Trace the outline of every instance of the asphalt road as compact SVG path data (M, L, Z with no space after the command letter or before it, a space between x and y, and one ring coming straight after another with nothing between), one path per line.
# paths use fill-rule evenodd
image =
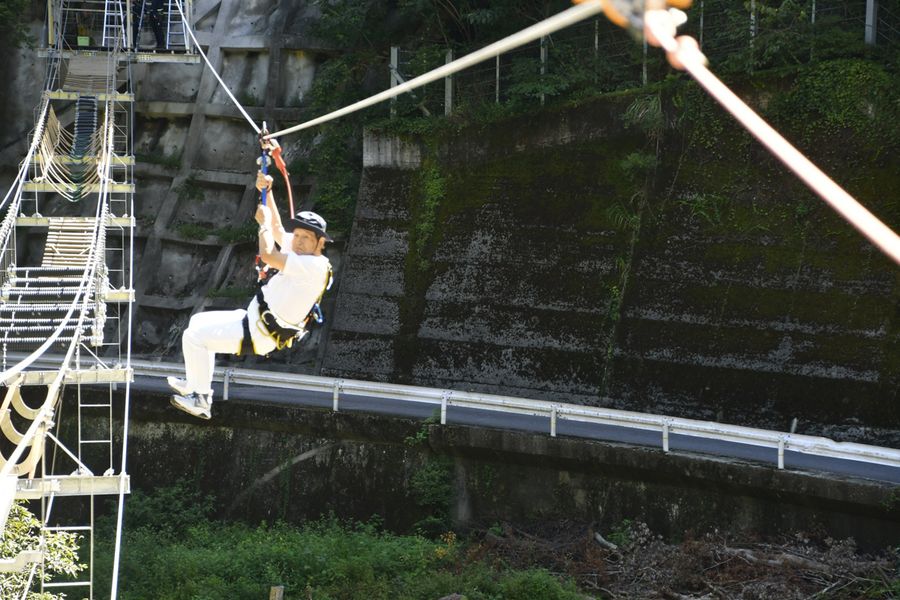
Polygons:
M900 468L786 451L784 458L785 468L819 472L826 472L900 484ZM524 415L449 405L447 411L447 423L521 431L550 433L550 417ZM671 433L669 437L669 450L743 459L777 466L777 449ZM662 442L658 432L625 427L557 419L557 435L661 448ZM424 420L439 415L440 406L430 403L349 394L344 391L340 397L340 411L354 411ZM274 394L269 391L261 401L260 387L229 384L229 402L280 404L284 405L331 409L333 405L332 393L281 388ZM165 393L171 392L164 379L137 375L132 386L137 391ZM222 402L223 392L221 383L214 384L216 402Z

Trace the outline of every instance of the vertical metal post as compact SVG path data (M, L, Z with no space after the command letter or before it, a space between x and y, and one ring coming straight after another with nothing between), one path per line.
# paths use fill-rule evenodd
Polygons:
M390 50L390 88L396 87L399 83L397 79L397 75L399 67L399 47L392 46ZM392 118L396 117L397 110L396 108L397 98L393 97L390 101L390 115Z
M642 83L645 87L648 83L647 61L648 51L648 43L646 37L643 37L642 45L643 49L642 68Z
M811 24L815 25L816 15L816 0L812 0L811 5Z
M557 406L553 405L551 410L550 423L550 433L551 437L556 437L557 433Z
M445 79L445 97L444 101L445 109L444 111L446 116L452 115L453 105L453 75L448 75ZM452 49L448 49L445 58L445 64L448 64L453 61L453 53Z
M498 104L500 103L500 55L497 55L495 61L496 64L495 69L495 103Z
M343 382L340 380L336 380L333 385L333 411L338 413L339 409L339 398L342 387Z
M133 36L132 38L133 17L131 8L131 4L133 0L126 0L126 29L125 36L126 34L125 47L128 49L132 49L132 44Z
M545 35L540 38L540 60L541 64L540 71L541 79L543 84L543 79L547 72L548 53L548 49L546 41L547 39ZM545 102L545 94L541 91L540 100L541 105L543 106Z
M783 437L779 439L778 448L778 469L784 469L784 456L785 444L785 440Z
M755 53L754 51L755 39L757 31L756 14L756 0L750 0L750 41L749 39L750 55L749 70L752 71L754 64L754 57Z
M48 48L54 47L55 43L54 27L55 25L54 21L53 0L47 0L48 29L47 30L47 44Z
M668 420L663 423L662 436L663 452L668 453L669 451L669 436L670 424Z
M186 51L190 53L192 41L190 37L187 33L186 29L193 21L193 0L186 0L182 4L183 9L185 12L185 19L182 24L185 46Z
M699 22L699 44L701 51L703 47L704 33L704 0L700 0L700 4L699 7L700 11Z
M876 46L877 36L877 0L867 0L866 5L865 38L866 45Z
M599 55L599 19L594 19L594 58L597 59Z
M232 373L232 369L226 369L224 373L223 380L223 400L228 400L229 396L229 383Z
M447 411L448 401L452 393L453 392L447 391L442 392L441 405L441 419L440 421L441 425L445 425L447 420Z

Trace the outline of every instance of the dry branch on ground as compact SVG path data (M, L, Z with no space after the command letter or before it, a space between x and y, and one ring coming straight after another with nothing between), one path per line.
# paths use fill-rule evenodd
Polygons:
M526 529L505 525L475 532L476 543L470 547L468 560L490 560L499 565L522 568L540 566L552 572L572 577L587 594L605 599L634 600L652 599L693 600L756 600L859 599L900 600L900 547L874 556L860 552L853 540L816 539L803 533L777 540L764 540L722 534L715 532L671 543L653 534L644 523L627 523L615 531L600 531L574 523L539 523Z

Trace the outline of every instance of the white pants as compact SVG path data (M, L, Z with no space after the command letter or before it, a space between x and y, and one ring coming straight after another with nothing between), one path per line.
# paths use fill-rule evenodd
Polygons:
M244 348L244 354L254 353L264 355L275 349L275 342L260 329L259 314L255 297L246 310L240 309L229 311L212 311L199 313L191 317L189 324L182 337L182 343L187 382L192 391L201 394L212 394L211 384L216 353L235 354L239 351L243 338L243 330L242 321L245 315L249 315L249 323L253 345L252 349Z

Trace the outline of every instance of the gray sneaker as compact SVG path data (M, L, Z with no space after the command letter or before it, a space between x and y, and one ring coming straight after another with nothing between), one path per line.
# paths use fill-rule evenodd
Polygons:
M177 408L193 416L209 420L211 417L211 406L212 400L210 395L206 395L194 393L186 395L173 395L171 399L171 404Z
M185 379L178 378L174 376L168 376L167 379L168 384L178 395L185 396L189 395L192 391L188 384L187 380Z

